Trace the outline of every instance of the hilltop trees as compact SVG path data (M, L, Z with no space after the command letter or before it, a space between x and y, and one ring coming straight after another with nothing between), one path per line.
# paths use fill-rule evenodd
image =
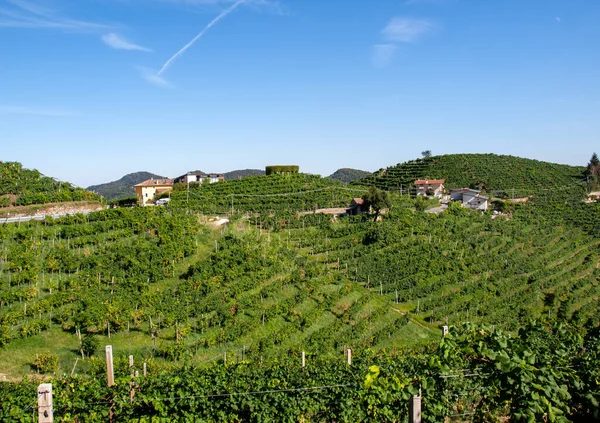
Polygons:
M598 182L600 178L600 161L597 154L594 152L587 166L585 171L585 175L589 178L588 181L592 187L598 187Z
M391 202L388 195L388 192L375 187L370 187L369 190L362 198L366 204L367 207L371 207L375 212L374 220L378 220L377 219L382 209L391 207Z
M431 157L432 153L431 150L424 150L426 151L422 151L421 154L423 158L427 158Z

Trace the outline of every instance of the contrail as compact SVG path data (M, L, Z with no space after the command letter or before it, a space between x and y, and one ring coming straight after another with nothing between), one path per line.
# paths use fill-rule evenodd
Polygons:
M213 26L219 21L235 10L239 6L247 0L237 0L233 5L226 9L208 24L200 33L181 49L170 58L166 62L157 74L160 75L166 70L175 59L186 51L190 47L199 39Z

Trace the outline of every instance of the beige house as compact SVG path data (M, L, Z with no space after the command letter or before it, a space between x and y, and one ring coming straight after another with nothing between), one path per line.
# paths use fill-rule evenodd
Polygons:
M427 195L430 191L434 197L440 197L443 195L445 179L437 179L431 180L425 179L423 180L415 180L414 184L416 188L416 195Z
M153 200L156 195L169 191L173 188L173 179L149 179L134 186L138 199L138 203L144 206L151 205Z

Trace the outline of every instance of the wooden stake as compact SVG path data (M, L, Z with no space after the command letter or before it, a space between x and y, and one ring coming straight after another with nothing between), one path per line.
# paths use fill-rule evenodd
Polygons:
M108 387L112 387L114 384L114 378L113 357L112 345L107 345L106 348L106 361L107 371Z
M421 408L422 400L421 396L414 395L409 404L409 423L422 423L421 412Z
M305 368L306 364L305 353L305 351L302 351L302 368Z
M143 364L143 375L146 376L147 374L147 364L145 361Z
M71 372L70 376L72 377L74 373L76 367L78 363L79 358L77 357Z
M347 361L348 365L351 365L352 361L352 351L353 350L349 349L347 351Z
M38 400L37 402L38 406L38 423L53 423L52 390L52 384L48 383L44 383L39 385L37 390Z

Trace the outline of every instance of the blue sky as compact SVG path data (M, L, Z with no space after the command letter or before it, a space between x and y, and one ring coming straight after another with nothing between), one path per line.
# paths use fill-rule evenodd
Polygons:
M143 170L174 177L194 168L218 173L239 168L262 168L268 164L299 164L302 171L326 175L343 166L374 170L418 157L423 149L438 154L468 152L495 152L571 164L586 164L593 151L600 151L600 0L185 0L0 0L0 160L15 160L44 173L83 186L115 180L127 173Z

